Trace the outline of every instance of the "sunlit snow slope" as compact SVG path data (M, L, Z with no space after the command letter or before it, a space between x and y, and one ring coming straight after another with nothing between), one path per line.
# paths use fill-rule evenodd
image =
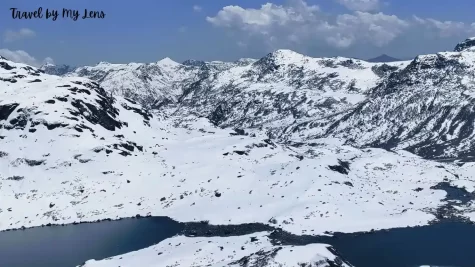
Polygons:
M349 267L330 252L327 245L319 244L313 244L305 246L279 246L273 245L267 237L267 233L263 232L250 235L231 237L191 238L181 236L172 238L165 240L159 244L142 250L99 261L90 260L82 267L113 267L120 266L127 267L137 266L150 267L173 266L181 267L202 266L218 267L227 266L256 266L269 267L273 266L286 267L302 266L317 267L327 267L334 266Z
M406 152L390 152L380 149L355 149L329 139L307 144L280 145L260 135L255 136L237 135L233 131L217 128L201 117L160 118L147 113L137 105L120 97L111 97L95 83L82 78L64 78L46 75L31 67L2 60L0 76L3 89L0 96L1 194L0 229L16 228L51 223L65 223L141 215L165 215L181 221L207 220L215 224L254 222L269 223L295 233L322 233L326 231L362 231L371 229L423 224L433 219L438 206L444 203L445 191L430 188L445 179L473 184L469 174L455 175L456 167L423 160Z

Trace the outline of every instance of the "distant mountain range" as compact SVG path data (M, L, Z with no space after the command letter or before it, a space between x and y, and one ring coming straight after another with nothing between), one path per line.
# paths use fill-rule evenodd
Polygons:
M77 67L72 66L63 64L61 65L57 65L49 63L47 63L40 67L41 70L48 74L53 75L61 76L74 71Z
M111 95L127 97L136 101L149 110L160 110L161 114L170 114L183 116L196 115L207 118L218 127L245 128L263 131L271 138L283 140L305 140L313 138L332 137L342 138L358 147L371 146L405 149L427 158L470 158L475 146L471 133L473 124L459 119L472 115L471 102L466 98L472 95L470 84L471 71L475 64L466 60L473 54L473 40L469 39L458 44L453 52L441 52L437 54L419 56L412 60L403 61L384 55L367 61L343 57L315 58L284 49L274 51L259 59L243 59L233 62L187 60L182 64L166 58L154 63L139 63L117 64L102 62L96 65L76 68L61 67L58 71L51 67L41 69L50 74L62 73L64 77L84 77L96 81ZM412 113L425 110L423 118ZM415 109L401 109L400 106L411 106ZM453 70L457 70L458 75L454 76ZM64 73L68 68L72 71Z
M257 61L256 59L246 58L242 58L233 62L213 61L209 62L198 60L191 60L193 59L183 61L181 64L186 66L203 67L218 69L218 68L222 68L226 69L228 65L229 66L238 65L244 66ZM64 64L58 65L47 63L39 68L48 74L62 76L69 73L73 72L80 67ZM392 62L405 61L402 59L395 58L385 54L381 55L367 60L354 58L357 60L362 60L373 63L387 63ZM100 62L99 64L103 63L112 64L106 62ZM172 59L166 58L167 61ZM116 65L122 65L120 64L113 64Z

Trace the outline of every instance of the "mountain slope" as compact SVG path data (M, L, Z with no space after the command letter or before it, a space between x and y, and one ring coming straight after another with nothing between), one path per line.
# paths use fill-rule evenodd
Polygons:
M355 146L363 146L382 147L388 149L405 149L427 158L435 159L440 158L459 158L470 161L475 155L474 133L475 75L475 55L472 38L456 46L457 52L442 52L437 54L418 56L404 69L391 75L371 91L367 100L363 101L356 107L342 114L322 120L317 120L303 123L294 127L286 133L294 138L301 135L307 138L314 138L331 136L345 139Z
M105 267L128 266L156 267L167 266L183 267L198 266L207 266L214 267L231 266L235 267L242 266L250 266L269 267L273 266L288 267L300 266L333 267L331 266L350 267L331 253L326 245L320 244L313 244L305 246L277 246L272 244L267 236L270 233L262 232L251 235L232 237L196 238L190 238L181 236L172 238L165 240L159 244L142 250L99 261L90 260L82 267ZM190 251L196 252L191 255Z
M82 67L78 68L73 72L65 75L71 77L86 77L96 81L112 95L117 95L131 98L148 107L162 101L174 101L181 91L176 83L187 83L190 79L192 82L199 73L192 67L189 72L180 64L175 62L168 58L165 58L155 63L145 64L140 63L118 64L114 64L102 62L93 67Z
M44 71L44 73L52 75L62 76L67 74L71 72L73 72L78 68L68 65L63 65L45 64L39 68L40 70Z
M379 63L370 63L360 60L344 58L312 58L287 50L278 50L259 60L243 59L231 63L188 60L180 64L174 62L165 68L161 62L154 64L114 64L102 63L94 67L86 67L80 68L66 76L78 76L91 78L101 84L108 92L132 98L150 108L159 109L163 112L185 115L193 114L209 118L218 126L267 128L271 131L305 117L326 116L333 113L342 111L365 99L366 92L389 74L406 66L409 62L401 62L385 64Z
M324 137L334 137L341 138L354 146L363 147L368 146L389 149L405 149L427 158L435 159L450 158L471 159L474 153L472 116L473 110L474 42L472 37L457 45L454 52L444 52L432 55L417 56L414 60L388 63L371 63L361 60L342 58L312 58L287 50L278 50L258 60L242 60L235 63L187 61L182 64L174 62L152 64L122 65L101 64L95 67L86 67L73 75L86 76L95 80L110 93L129 97L163 113L181 117L191 115L208 118L217 127L246 128L265 131L269 137L281 140L308 140Z
M312 117L319 117L342 111L365 99L366 91L377 84L379 80L400 68L405 66L405 62L390 65L384 64L375 64L353 59L341 58L313 58L302 55L289 50L279 50L245 67L235 67L200 80L186 87L179 101L179 107L175 114L186 114L191 113L210 118L213 123L222 127L240 127L263 128L272 131L276 128L285 127L297 120Z
M78 68L64 75L71 77L85 77L96 81L111 94L131 98L148 108L158 108L165 104L172 103L176 103L183 92L184 87L212 74L221 71L237 66L250 64L255 60L249 59L245 59L235 62L226 62L216 61L208 62L192 60L187 60L181 64L174 61L169 58L165 58L155 63L150 63L146 64L142 63L114 64L102 62L95 66L87 66Z

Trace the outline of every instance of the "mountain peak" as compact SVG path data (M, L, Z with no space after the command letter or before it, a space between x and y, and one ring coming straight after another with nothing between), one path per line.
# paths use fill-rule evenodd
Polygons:
M170 58L168 57L166 57L162 59L157 62L158 64L163 65L170 66L174 67L180 65L180 63L176 62Z
M234 62L235 64L243 66L244 65L249 65L257 61L256 59L248 58L241 58L239 59Z
M77 68L76 67L64 64L58 65L51 63L44 63L40 68L40 70L44 71L47 74L59 76L61 76L73 71Z
M56 65L52 63L46 63L44 64L39 68L42 69L50 67L56 67Z
M467 39L457 44L454 50L455 52L470 51L475 51L475 37L470 37L472 38L467 38Z
M272 54L277 55L284 57L288 57L303 56L303 55L299 53L289 49L277 49L279 50L275 50Z
M271 61L277 63L286 63L288 64L296 62L300 62L300 61L307 56L305 56L294 51L287 49L278 49L268 54L264 57L254 62L253 64L261 64L264 62L269 62Z
M366 60L369 62L391 62L402 61L402 60L392 57L386 54L383 54L377 57Z

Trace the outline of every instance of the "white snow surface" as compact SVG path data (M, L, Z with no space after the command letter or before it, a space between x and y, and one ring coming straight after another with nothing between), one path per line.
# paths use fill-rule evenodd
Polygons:
M236 261L248 257L250 266L254 263L258 257L255 253L265 254L269 254L275 251L276 255L270 258L265 267L286 267L301 266L297 264L307 263L302 266L314 266L329 267L325 260L334 260L335 256L328 250L328 246L324 244L313 244L305 246L273 246L266 236L268 233L263 232L250 235L231 237L200 237L192 238L181 236L170 238L163 241L158 244L145 249L97 261L91 260L85 263L84 267L133 267L137 266L146 267L160 267L164 266L189 267L207 266L211 267L234 266L241 266ZM257 241L251 242L251 237L257 238ZM343 264L342 267L346 267L349 265Z
M0 230L52 223L67 223L133 216L137 214L169 216L180 221L195 221L208 220L213 224L236 224L250 222L268 223L270 219L275 219L278 226L293 233L307 233L320 234L326 231L350 232L424 224L435 218L432 213L442 202L446 192L429 188L446 178L456 179L449 170L454 167L437 168L438 163L426 161L406 152L394 153L379 149L358 149L334 144L321 139L319 144L297 148L268 144L258 137L230 136L230 130L214 128L206 119L186 118L151 119L148 127L140 115L121 106L126 101L118 96L114 105L118 110L118 121L128 122L128 126L110 131L98 124L91 123L82 116L75 116L78 121L67 119L72 100L79 98L94 105L99 96L96 91L74 95L65 87L57 87L77 80L87 82L84 78L63 78L43 74L40 82L31 84L24 78L15 83L4 83L7 87L1 93L2 105L17 101L19 106L3 124L7 125L12 118L26 116L29 120L25 129L0 129L2 158L0 158L1 194ZM133 141L144 150L134 149L130 156L123 156L117 153L126 148L112 146ZM339 160L350 162L350 170L348 175L332 170L328 166L337 165ZM32 127L31 122L63 123L67 126L49 130L42 124ZM68 98L68 102L44 103L55 96ZM73 128L81 124L93 129L79 132ZM31 166L27 163L32 160L40 161L41 165ZM219 198L215 196L215 191L223 194ZM419 192L413 191L417 187L424 188ZM36 132L29 132L28 128L36 128ZM474 183L468 178L465 183ZM83 86L72 84L79 89ZM114 152L106 154L106 149Z

